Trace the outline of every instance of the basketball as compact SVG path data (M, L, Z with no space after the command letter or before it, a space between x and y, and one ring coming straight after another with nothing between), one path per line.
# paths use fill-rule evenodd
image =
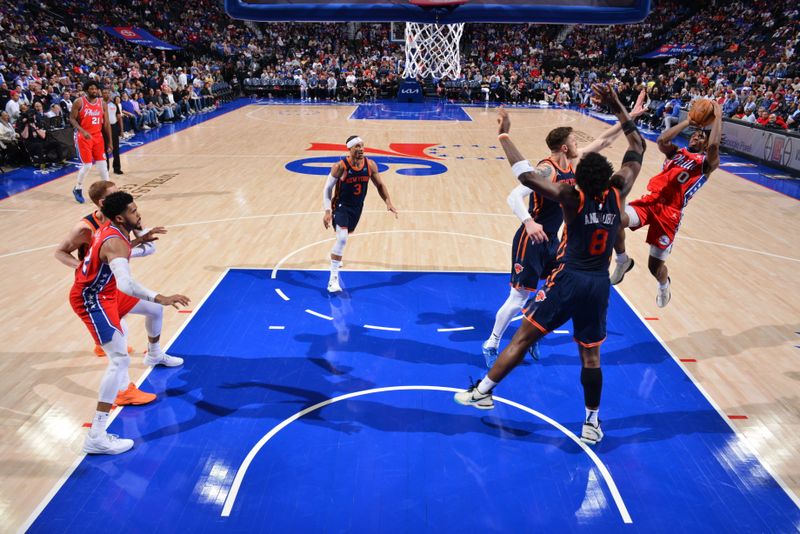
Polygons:
M704 99L699 99L694 102L689 112L689 117L692 122L702 127L711 123L715 119L714 108L711 101L708 99L702 98Z

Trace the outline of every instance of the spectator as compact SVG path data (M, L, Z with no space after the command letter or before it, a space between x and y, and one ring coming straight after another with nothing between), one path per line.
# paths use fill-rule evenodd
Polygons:
M13 89L10 93L11 98L6 104L5 108L5 112L9 115L11 124L15 124L20 115L20 101L19 91Z

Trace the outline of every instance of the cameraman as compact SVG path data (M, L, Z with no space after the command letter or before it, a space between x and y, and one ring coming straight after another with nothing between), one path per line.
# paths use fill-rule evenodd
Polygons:
M46 162L65 164L68 156L68 149L57 141L48 135L44 127L44 114L40 111L32 110L24 103L20 108L20 116L16 124L16 129L33 164L39 164L43 166ZM37 101L36 105L41 109L41 103Z

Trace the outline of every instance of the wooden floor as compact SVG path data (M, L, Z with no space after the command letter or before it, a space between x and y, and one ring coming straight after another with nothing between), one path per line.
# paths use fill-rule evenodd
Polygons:
M197 304L227 267L272 267L287 255L283 268L326 268L332 234L322 227L321 194L324 177L291 173L283 167L288 161L334 153L306 152L311 142L343 144L348 135L359 134L369 147L388 150L390 143L460 144L464 159L443 158L450 171L437 176L402 176L391 170L382 174L400 214L398 221L385 212L376 191L370 192L364 217L344 256L347 269L408 269L506 271L509 267L510 241L518 225L504 199L515 183L506 161L497 160L494 112L470 107L472 122L348 120L354 107L293 107L248 106L124 154L125 175L113 178L122 186L141 193L137 201L146 226L165 225L170 232L159 241L157 255L132 263L136 278L155 290L188 294ZM666 310L655 307L655 282L646 270L647 250L642 233L631 234L626 242L638 265L619 289L642 316L659 318L649 324L678 358L697 360L684 366L725 414L747 416L733 422L767 466L796 493L800 493L800 357L800 202L719 170L691 203L670 262L674 298ZM5 530L16 530L78 457L106 361L92 355L89 336L66 302L73 274L53 258L54 246L88 209L75 203L70 194L74 174L0 202L0 329L2 344L0 366L0 518ZM513 137L530 160L547 154L543 139L551 127L572 125L586 142L606 127L602 122L566 110L512 110ZM130 372L134 379L144 370L140 356L145 341L142 320L128 319L137 356ZM659 171L661 160L652 142L634 195L643 192L648 177ZM189 316L166 310L163 336L168 340ZM605 153L618 165L627 144L620 139Z

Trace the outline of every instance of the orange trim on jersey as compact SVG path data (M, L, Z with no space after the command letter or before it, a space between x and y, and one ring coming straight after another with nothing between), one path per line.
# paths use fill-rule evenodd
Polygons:
M576 338L573 339L580 345L585 348L591 348L599 346L604 342L606 338L604 338L601 340L597 342L591 343L585 343L580 341Z
M518 244L515 256L515 260L521 258L520 253L521 249L523 245L523 239L520 239L520 241ZM524 229L524 224L523 227L523 231L522 229L523 234L527 235Z
M525 319L544 334L548 334L550 332L531 317L526 314L527 310L528 309L522 309Z
M622 204L620 195L620 191L615 187L610 188L613 190L617 201L617 207L620 212L620 213L624 211Z
M585 195L583 194L582 190L578 189L577 190L579 194L580 201L579 202L579 206L577 210L577 214L581 212L583 208L585 199Z
M554 168L554 169L563 173L567 173L572 172L574 173L574 169L572 167L571 163L568 163L566 169L562 169L552 158L547 158L543 161L549 162ZM553 181L555 182L556 180L554 177Z
M362 164L361 166L357 168L355 167L350 159L349 155L347 158L346 156L346 163L347 161L349 167L355 172L357 172L363 170L365 165L367 164L367 159L366 157L362 158Z
M555 269L550 275L547 279L546 286L546 287L550 288L551 287L555 284L555 279L559 272L560 273L563 269L565 264L561 263L558 268Z
M523 289L531 292L535 292L538 290L535 288L531 288L520 284L516 284L509 282L510 287L514 289Z
M568 238L568 230L565 224L561 242L557 251L556 260L560 260L565 254L567 246Z
M528 236L527 232L523 230L524 235L521 237L523 237L522 241L523 241L522 249L520 259L524 259L530 237Z

